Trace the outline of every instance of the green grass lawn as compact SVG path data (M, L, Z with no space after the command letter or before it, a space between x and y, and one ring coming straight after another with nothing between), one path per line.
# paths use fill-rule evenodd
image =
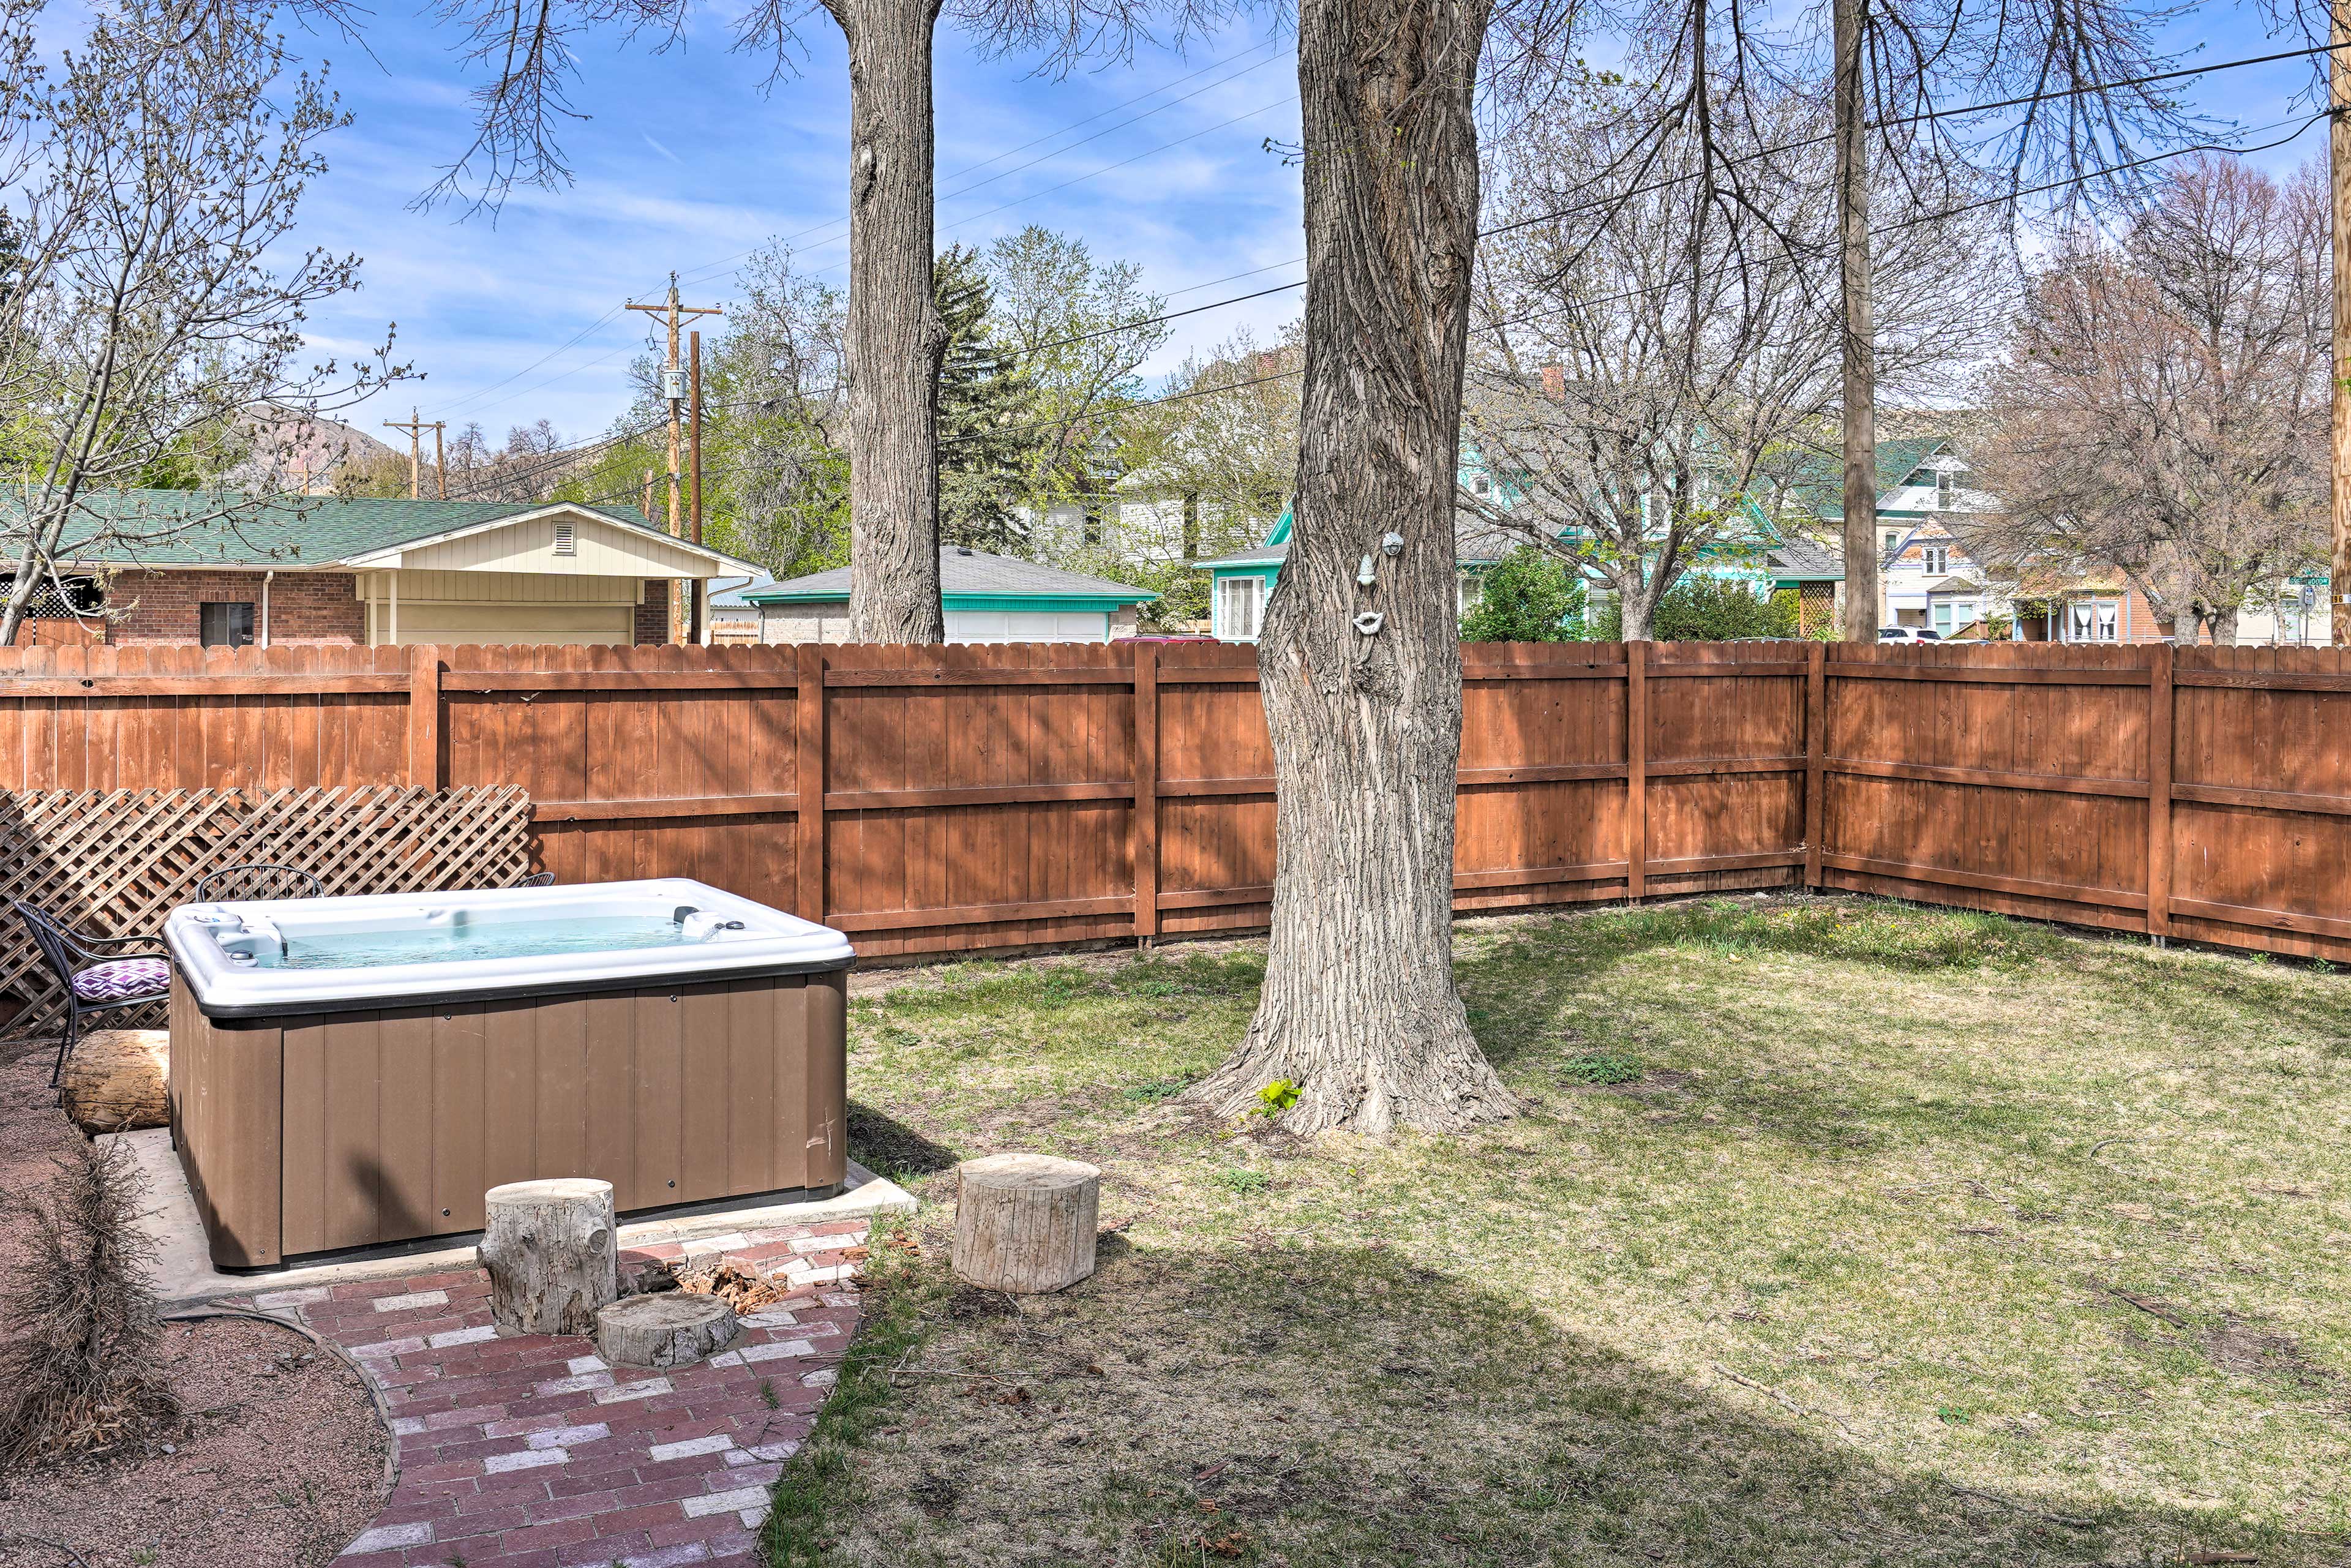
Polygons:
M867 977L852 1010L852 1150L927 1199L902 1245L878 1247L871 1325L822 1428L784 1482L770 1543L779 1563L1212 1564L2091 1563L2345 1561L2351 1523L2351 976L2081 937L1987 916L1840 899L1727 898L1659 908L1475 923L1458 931L1458 974L1478 1036L1531 1113L1469 1138L1300 1143L1262 1124L1200 1125L1173 1098L1239 1039L1263 969L1259 946L960 966ZM1011 1148L1068 1154L1104 1167L1101 1270L1068 1293L1020 1301L956 1287L944 1274L955 1159Z

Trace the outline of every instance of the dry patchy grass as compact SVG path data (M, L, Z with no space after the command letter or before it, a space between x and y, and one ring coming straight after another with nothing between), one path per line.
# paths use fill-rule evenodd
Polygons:
M1991 917L1850 900L1742 899L1463 926L1457 965L1478 1034L1532 1113L1469 1139L1300 1144L1261 1125L1198 1127L1164 1103L1239 1037L1262 967L1249 944L1155 958L964 965L901 976L852 1009L857 1152L924 1188L919 1253L888 1249L874 1332L845 1375L841 1413L784 1484L778 1561L896 1563L2132 1563L2252 1551L2265 1563L2338 1563L2351 1536L2351 978L2245 959L2078 938ZM953 1287L941 1268L954 1158L1011 1146L1067 1153L1105 1166L1103 1266L1063 1296L1017 1304Z

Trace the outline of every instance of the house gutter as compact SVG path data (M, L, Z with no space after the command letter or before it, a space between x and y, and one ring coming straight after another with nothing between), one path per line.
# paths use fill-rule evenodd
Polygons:
M265 570L261 599L258 644L264 651L271 645L271 589L275 575L275 568Z

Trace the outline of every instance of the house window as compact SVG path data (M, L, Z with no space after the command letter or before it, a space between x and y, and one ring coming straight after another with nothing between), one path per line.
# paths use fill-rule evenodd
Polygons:
M1457 574L1457 614L1464 617L1481 601L1483 591L1482 575L1462 569Z
M1953 476L1947 470L1938 470L1935 476L1936 504L1938 510L1950 508L1953 491Z
M1474 494L1481 497L1489 495L1491 490L1491 481L1489 476L1481 473L1473 477L1471 486Z
M1938 636L1948 637L1952 630L1954 605L1950 601L1938 600L1933 605L1933 626Z
M2116 601L2074 601L2067 606L2066 640L2074 643L2117 642L2119 628L2119 603Z
M254 640L254 604L249 601L204 601L200 604L199 630L201 646L241 647L251 644Z
M1924 549L1925 568L1928 575L1938 577L1947 574L1949 563L1949 551L1947 546L1930 545Z
M1894 531L1886 531L1884 535L1884 549L1890 554L1897 549L1899 542L1899 535Z
M1254 576L1222 578L1217 583L1216 610L1217 635L1224 641L1254 642L1259 633L1265 585L1263 579Z

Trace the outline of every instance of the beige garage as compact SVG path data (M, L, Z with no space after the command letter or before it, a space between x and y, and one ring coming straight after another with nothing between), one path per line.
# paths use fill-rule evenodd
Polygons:
M639 612L648 603L648 582L689 581L747 568L709 550L578 507L558 505L352 557L369 645L461 643L626 643L638 639Z
M60 565L65 587L32 622L39 642L192 643L204 646L459 643L647 644L691 634L671 607L686 605L710 580L756 575L756 567L662 531L630 507L561 501L495 502L133 490L93 495L84 509L122 520L108 536L134 540Z

